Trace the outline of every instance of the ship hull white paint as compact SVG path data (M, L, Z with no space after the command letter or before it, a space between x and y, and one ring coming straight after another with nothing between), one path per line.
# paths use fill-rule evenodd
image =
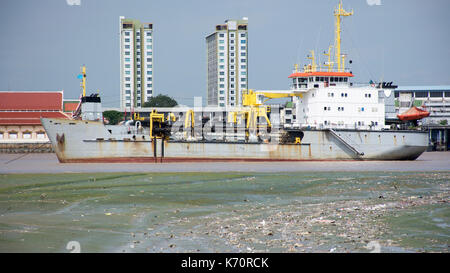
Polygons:
M300 144L245 143L241 142L165 141L158 139L155 146L151 139L145 134L138 135L133 139L132 135L123 135L111 134L101 122L77 120L52 119L42 118L41 120L58 158L60 162L160 162L183 161L210 161L214 160L223 161L291 161L314 160L414 160L426 150L428 142L428 136L426 132L416 131L393 131L335 130L335 133L345 140L353 149L347 146L328 130L304 130L304 136Z

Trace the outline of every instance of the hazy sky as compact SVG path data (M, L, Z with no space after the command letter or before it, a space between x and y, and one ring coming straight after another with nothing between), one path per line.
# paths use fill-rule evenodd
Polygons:
M78 98L80 93L79 81L76 77L82 64L86 64L88 75L88 91L100 90L105 106L119 106L119 15L154 24L154 84L155 94L168 94L182 104L193 105L193 96L206 96L206 48L205 37L214 31L215 25L223 23L227 19L249 18L249 89L289 89L289 77L295 63L305 64L309 49L322 53L334 40L334 24L333 9L339 0L177 0L152 1L136 0L2 0L0 11L0 59L0 90L64 90L64 98ZM400 85L450 85L450 74L448 66L450 62L450 0L344 0L344 7L348 10L353 8L355 15L344 19L342 39L343 50L353 62L352 68L355 82L381 81L393 81ZM67 4L79 2L80 6ZM326 60L322 54L321 62ZM378 2L382 5L370 5Z

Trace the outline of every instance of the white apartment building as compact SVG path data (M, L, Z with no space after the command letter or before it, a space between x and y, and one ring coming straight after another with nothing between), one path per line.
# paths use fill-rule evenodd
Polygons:
M207 94L209 106L237 106L242 105L242 90L248 89L248 33L247 28L249 19L245 17L241 20L226 20L224 24L216 25L216 31L206 37L207 51Z
M137 20L130 19L120 16L120 108L123 110L129 110L140 107L153 96L154 87L153 82L153 23L142 23Z

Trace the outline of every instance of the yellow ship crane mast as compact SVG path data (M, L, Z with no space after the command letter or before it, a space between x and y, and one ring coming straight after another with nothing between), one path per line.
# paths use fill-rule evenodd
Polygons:
M343 8L342 0L340 0L338 7L334 10L334 15L336 18L335 40L335 48L336 46L335 57L337 62L338 68L338 72L343 72L343 65L345 58L344 60L345 57L341 55L341 17L345 17L353 15L353 10L350 12L345 11Z
M335 64L337 64L337 72L344 72L345 68L345 60L346 56L341 53L341 34L342 30L341 26L343 17L345 17L353 15L354 11L348 12L343 8L342 0L340 0L338 6L334 9L335 23L335 38L334 45L329 46L328 52L324 52L324 55L328 57L328 62L324 63L325 68L324 69L330 73L333 69ZM304 73L307 73L321 71L322 69L321 65L318 66L316 65L314 51L310 50L311 56L306 57L311 60L311 63L303 66ZM334 61L331 60L331 50L334 46ZM296 63L295 68L296 73L298 65Z
M242 116L247 120L246 127L249 130L256 130L258 126L257 121L258 117L262 117L266 120L268 128L272 126L267 114L271 111L270 106L264 106L264 104L267 100L279 98L284 98L297 96L302 97L301 93L289 91L281 90L261 90L255 91L250 89L242 91L243 103L243 109L239 111L234 111L230 112L228 117L228 121L233 123L237 123L237 116Z

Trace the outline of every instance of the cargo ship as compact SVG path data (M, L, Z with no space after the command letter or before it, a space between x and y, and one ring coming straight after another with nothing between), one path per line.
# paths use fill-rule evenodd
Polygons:
M166 162L189 161L275 161L330 160L416 160L428 147L428 132L417 130L393 130L385 125L385 98L389 97L396 86L391 83L372 83L357 87L350 82L354 74L345 67L346 55L341 53L341 22L343 18L354 14L344 10L341 1L333 12L336 18L335 43L324 53L329 59L322 65L317 65L314 51L308 56L310 63L303 66L302 70L295 64L293 73L287 77L293 81L289 90L244 90L242 94L242 106L218 108L215 110L199 108L189 109L175 108L171 111L163 113L152 110L146 118L135 114L132 119L125 121L118 125L107 125L103 123L101 100L98 95L85 96L85 67L82 71L82 80L83 94L73 120L50 118L42 118L41 121L51 142L59 161L63 163L78 162ZM288 124L273 121L279 116L280 110L263 104L266 100L274 98L289 98L293 106L293 121Z

